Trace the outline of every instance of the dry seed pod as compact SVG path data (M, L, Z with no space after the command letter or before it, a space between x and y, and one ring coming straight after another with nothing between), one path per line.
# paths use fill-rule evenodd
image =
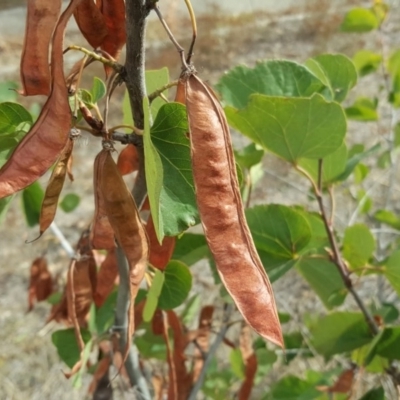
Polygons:
M105 149L100 152L96 159L99 165L98 186L104 203L104 207L109 221L114 231L115 237L117 241L123 250L128 261L130 270L129 277L131 303L130 301L127 348L125 350L125 357L129 349L130 339L134 331L134 302L147 265L149 249L148 241L145 230L142 224L135 202L122 177L111 155L111 151Z
M211 89L196 76L185 74L179 83L185 87L186 103L190 133L192 165L199 212L207 241L216 263L219 274L224 284L244 318L257 333L276 344L283 347L283 340L272 288L257 252L246 221L240 194L229 130L224 112L216 96Z

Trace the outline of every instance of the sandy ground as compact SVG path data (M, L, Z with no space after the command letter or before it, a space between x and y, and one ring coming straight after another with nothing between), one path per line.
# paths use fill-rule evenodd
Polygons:
M73 389L61 372L64 368L49 338L56 326L43 326L49 310L49 304L40 304L27 315L27 293L29 265L34 258L46 252L52 273L63 275L68 265L68 258L52 234L47 232L38 242L27 245L23 242L36 237L37 229L27 229L22 212L19 198L17 196L0 228L0 400L52 399L69 400L84 398L89 377L85 378L81 390ZM336 32L342 16L332 9L329 1L321 1L319 7L303 10L308 18L299 18L298 14L288 13L280 15L263 12L235 17L214 10L213 15L204 15L199 20L199 38L196 49L196 65L203 78L213 83L230 67L239 63L254 64L258 59L285 58L301 62L313 55L324 52L339 52L352 56L360 47L379 48L382 38L386 49L399 48L398 18L389 21L382 35L373 34L348 36ZM99 148L98 141L86 137L76 147L74 155L75 182L66 184L64 193L75 192L82 196L82 202L73 214L66 214L59 210L56 219L57 224L71 243L75 243L83 228L87 226L93 212L92 189L92 161ZM265 181L254 191L254 203L309 204L307 189L285 162L268 155L265 159ZM323 308L308 287L295 273L291 272L274 285L279 309L295 314L295 324L301 323L301 316L306 312L321 312ZM7 34L0 35L0 80L18 80L17 69L22 46L23 20L21 12L13 10L8 15ZM147 68L158 68L165 65L170 68L171 78L179 74L179 58L156 22L152 22L148 28ZM376 143L390 128L390 118L388 108L383 101L380 111L383 118L378 124L349 124L349 142ZM358 205L350 197L351 186L338 191L338 229L344 228ZM209 293L204 302L213 298L217 292L210 287L211 278L199 267L192 269L196 279L195 290ZM189 22L173 14L167 14L167 19L184 45L188 43ZM381 182L386 173L380 171L365 184L374 187L373 195L378 203L385 184ZM371 81L352 95L359 91L366 95L373 93L381 82ZM67 43L83 44L74 29L66 38ZM113 106L112 118L117 122L122 115L116 100ZM392 192L392 199L398 206L399 189L397 181ZM375 282L367 282L363 290L376 292ZM273 381L283 370L276 370L269 378ZM236 146L245 142L235 137ZM301 369L301 361L296 366ZM123 95L119 92L116 99ZM46 182L46 176L41 181Z

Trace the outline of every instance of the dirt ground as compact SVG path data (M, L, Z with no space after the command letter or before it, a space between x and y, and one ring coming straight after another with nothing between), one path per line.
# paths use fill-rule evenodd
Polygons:
M68 265L68 257L52 233L48 232L39 240L31 244L24 243L37 235L37 229L27 229L21 207L21 199L17 196L0 227L0 400L84 399L89 378L85 378L81 389L73 389L61 372L66 367L60 362L49 336L58 326L44 324L50 308L49 304L38 304L31 313L26 313L30 262L38 256L46 252L52 273L63 275ZM283 58L301 62L313 55L324 52L343 53L351 57L360 48L380 49L383 44L385 50L400 48L400 6L393 10L383 32L352 36L337 33L344 10L334 10L329 0L321 1L320 6L279 15L266 11L234 17L220 12L216 9L199 19L199 37L196 48L195 63L203 79L215 83L221 75L231 67L240 63L252 65L259 59ZM74 155L75 182L66 184L64 193L73 192L81 196L82 202L72 214L58 213L55 221L70 243L74 244L90 220L93 212L92 189L92 161L100 147L97 140L86 136L76 147ZM265 158L265 173L263 182L255 190L253 203L309 204L308 189L287 164L268 154ZM299 325L305 312L323 312L323 307L305 283L293 271L274 284L279 310L296 315L294 323ZM172 79L179 75L179 58L156 21L151 21L148 31L147 68L169 67ZM0 81L11 80L18 81L17 71L22 44L23 24L19 21L20 29L14 29L12 34L0 36ZM382 118L378 123L362 124L350 123L348 136L350 143L362 142L371 146L382 139L390 128L390 117L387 105L383 100L379 110ZM345 227L357 208L357 203L351 198L352 188L347 186L337 191L338 214L336 221L339 230ZM194 267L195 283L194 290L205 292L204 305L218 293L210 286L211 278L206 275L203 268ZM189 21L169 13L167 19L182 44L186 46L190 39ZM380 194L385 191L385 172L379 171L368 179L366 190L372 187L372 195L377 203L384 200ZM357 88L351 96L354 100L357 93L372 95L382 82L370 80L366 85ZM122 96L122 91L117 94L112 111L112 120L119 121L122 115L118 101ZM369 293L376 293L376 281L368 281L359 289ZM83 44L74 28L66 39L66 43ZM399 185L395 181L391 199L397 207L400 198ZM282 370L273 370L270 380L274 380L281 374ZM235 145L240 146L246 142L235 136ZM69 58L66 66L71 65L74 60ZM294 367L302 369L301 361ZM352 0L352 4L366 3ZM46 183L47 175L40 181ZM322 364L316 364L314 368L320 368Z

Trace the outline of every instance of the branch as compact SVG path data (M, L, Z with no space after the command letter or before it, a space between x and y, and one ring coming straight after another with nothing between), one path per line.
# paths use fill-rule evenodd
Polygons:
M129 267L123 250L118 246L116 251L118 268L120 279L118 290L117 299L115 319L115 324L120 334L119 337L119 345L120 349L126 349L126 342L128 322L128 312L130 301L129 274ZM141 399L151 400L149 389L140 367L137 347L132 342L129 353L125 362L125 366L132 386L136 387L141 397L137 397Z
M218 348L222 342L224 338L226 333L230 326L229 321L230 316L233 309L233 304L224 304L224 312L222 325L215 339L208 352L203 365L198 379L195 385L194 385L188 398L188 400L196 400L198 392L201 390L207 371L212 360Z

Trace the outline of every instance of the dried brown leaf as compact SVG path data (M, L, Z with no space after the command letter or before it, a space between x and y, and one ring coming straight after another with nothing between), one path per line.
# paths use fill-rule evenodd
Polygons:
M186 102L190 132L192 164L198 209L208 244L215 260L220 277L244 318L255 331L266 339L283 347L282 333L274 299L273 290L255 247L246 221L239 188L229 129L223 109L213 91L194 74L188 76L183 75L180 84L185 86Z
M347 393L351 391L353 384L355 372L353 368L352 368L342 372L336 381L332 386L318 386L317 389L323 392L334 393Z
M52 277L47 267L47 260L43 257L37 257L32 263L30 269L30 279L28 293L28 311L32 310L35 302L45 300L52 294L53 290L53 282Z
M46 0L27 1L27 14L24 43L20 67L20 72L23 89L20 93L27 96L34 95L49 95L51 88L51 77L49 61L49 51L51 38L61 10L62 0L56 0L50 1Z
M28 133L23 139L6 163L0 170L0 198L10 195L24 188L36 180L45 173L56 160L65 146L68 139L71 120L71 114L68 99L68 92L65 84L63 68L63 40L65 28L72 13L81 0L72 0L59 19L52 40L51 65L52 74L50 95L42 109L37 120Z

